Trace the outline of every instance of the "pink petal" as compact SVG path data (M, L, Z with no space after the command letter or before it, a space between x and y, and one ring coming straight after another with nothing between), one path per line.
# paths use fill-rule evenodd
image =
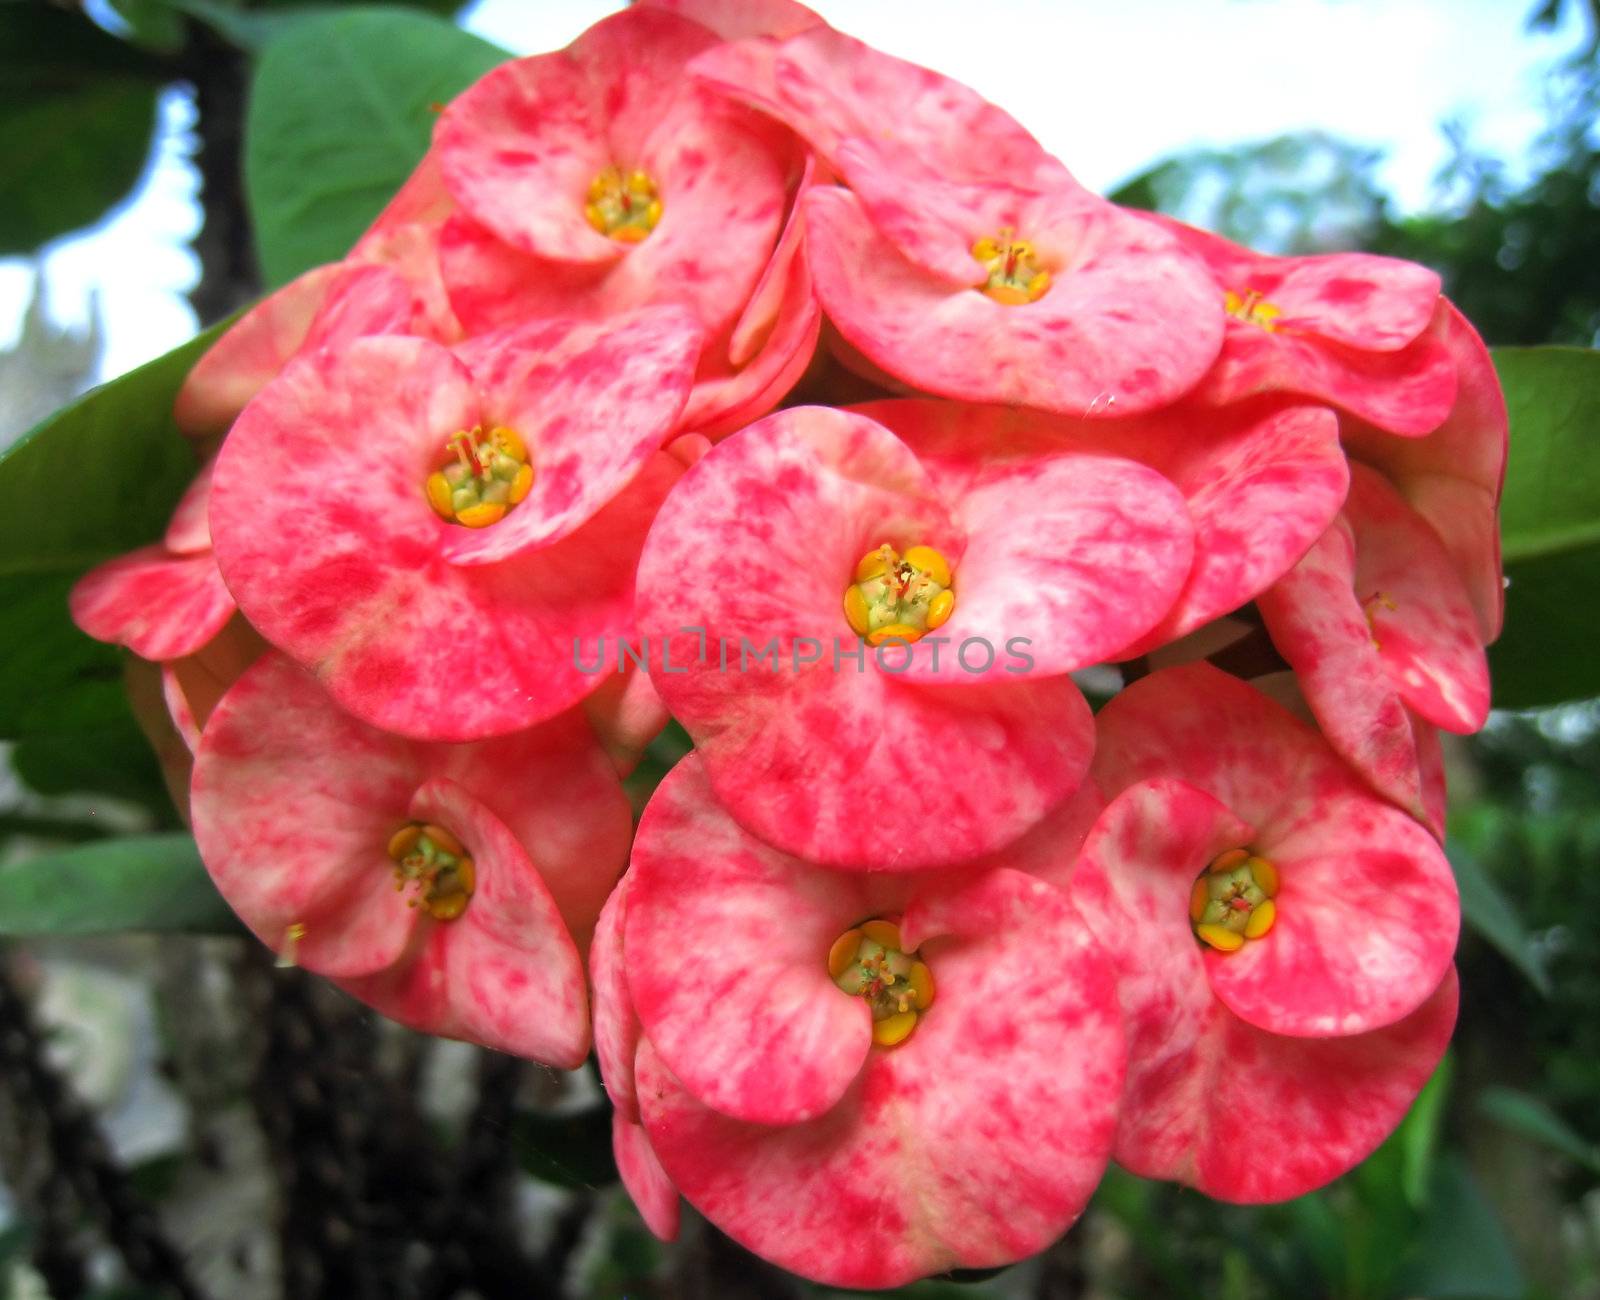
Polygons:
M841 189L818 188L805 197L813 272L823 307L847 340L889 373L926 391L965 400L1015 403L1078 416L1129 415L1171 403L1194 385L1216 357L1224 321L1209 277L1159 228L1114 208L1061 192L1035 199L1017 219L1019 235L1071 250L1044 296L1021 306L1004 306L961 284L932 276L889 247L859 199Z
M1342 431L1352 455L1381 470L1442 538L1471 598L1483 643L1492 642L1499 632L1504 608L1497 510L1506 462L1508 422L1504 399L1489 353L1471 325L1450 302L1442 300L1431 333L1448 348L1458 369L1459 385L1455 404L1442 424L1423 437L1400 437L1347 420Z
M1436 725L1464 735L1479 730L1487 717L1490 700L1488 669L1473 610L1442 541L1378 473L1358 464L1353 466L1350 499L1346 509L1356 537L1355 592L1360 599L1378 596L1369 609L1380 657L1408 707Z
M1110 658L1164 616L1190 572L1193 534L1182 496L1163 476L1130 460L1078 453L1050 437L1041 419L1031 428L1006 410L921 401L889 401L853 409L889 428L913 449L943 499L954 504L956 522L969 539L956 571L957 604L950 620L937 634L954 642L978 636L999 647L1014 638L1030 638L1035 674L1066 672ZM917 657L909 679L935 678L930 656ZM1008 667L997 657L987 676L1003 681Z
M584 711L619 775L625 777L633 772L650 742L660 734L670 720L670 715L646 672L631 662L620 665L620 671L604 674L599 687L582 700Z
M691 755L669 772L646 808L634 849L625 922L628 986L644 1032L696 1097L725 1114L763 1124L792 1124L819 1116L835 1104L858 1073L871 1044L869 1008L836 988L827 969L827 952L837 937L869 913L865 896L855 879L813 868L768 848L739 829L715 801L698 758Z
M214 465L214 459L202 467L180 500L168 524L162 543L166 549L176 555L188 555L210 551L211 545L208 518L211 482Z
M456 349L478 389L485 428L504 425L523 437L535 474L528 497L492 529L448 529L440 552L454 564L486 564L571 534L617 495L674 431L692 380L701 340L699 327L687 313L673 308L657 308L595 325L562 320L536 322L469 341Z
M1275 648L1294 669L1307 702L1329 743L1380 794L1419 817L1424 814L1415 735L1408 713L1376 646L1355 588L1356 542L1348 523L1341 517L1294 568L1256 601Z
M461 568L441 554L449 529L424 501L423 483L449 433L479 423L479 402L466 370L443 349L422 339L372 338L302 357L243 414L219 457L213 514L218 558L247 617L277 645L316 671L345 707L387 729L434 739L470 739L517 730L567 709L600 683L577 665L572 645L631 630L634 567L645 529L681 467L663 454L651 460L624 492L584 526L556 542L495 563ZM359 436L360 454L350 454L345 430Z
M760 36L785 37L825 23L820 16L794 0L639 0L640 7L660 9L692 20L713 31L726 42Z
M591 1045L587 1001L580 957L542 878L509 828L465 789L451 780L436 778L423 783L411 801L410 818L448 826L470 850L477 876L476 890L460 917L448 923L421 918L415 953L386 971L343 983L346 990L388 1016L422 1032L461 1038L560 1068L580 1067Z
M924 952L938 983L938 999L901 1047L870 1052L865 1068L835 1107L812 1121L773 1128L734 1120L701 1105L675 1080L650 1040L642 1044L637 1065L647 1131L664 1168L694 1205L726 1233L781 1266L832 1286L888 1287L948 1269L997 1267L1035 1253L1071 1226L1100 1177L1114 1132L1123 1067L1121 1032L1110 974L1063 894L1030 877L1001 869L958 882L952 892L913 903L906 920L930 935Z
M816 26L786 41L752 40L722 45L692 63L693 76L780 119L832 163L845 138L885 139L904 152L922 159L928 173L956 180L1000 181L1024 187L1047 188L1070 180L1069 174L1014 119L964 86L940 74L882 53L827 26Z
M171 721L191 753L197 752L201 733L217 703L244 671L268 650L268 645L241 616L235 613L222 630L195 653L161 664L162 691Z
M225 432L246 404L303 348L329 345L369 334L415 333L425 313L417 292L391 271L381 267L338 263L309 270L255 306L224 333L191 370L176 398L173 417L180 430L194 437Z
M681 1204L679 1193L660 1165L642 1125L615 1112L612 1118L613 1152L622 1182L649 1230L661 1241L675 1241L680 1228Z
M1071 679L1030 674L1012 647L989 647L1013 671L1002 681L979 680L946 664L955 685L930 686L898 678L894 651L864 654L842 611L843 592L861 555L886 541L939 546L959 571L965 542L931 493L931 482L907 446L871 419L822 408L793 408L752 426L714 449L687 474L661 511L640 563L640 629L665 657L654 679L664 701L695 738L718 796L745 827L777 846L814 861L900 871L951 862L991 850L1021 834L1079 783L1091 738L1086 707ZM908 790L938 790L944 800L939 819L927 818ZM861 809L873 809L871 842L861 832ZM775 659L760 658L770 642Z
M453 202L445 185L437 149L431 147L411 174L351 250L351 259L361 261L386 261L386 257L373 255L375 249L385 247L389 236L401 229L418 226L437 229L453 210Z
M625 875L617 883L600 914L589 959L594 1019L594 1041L602 1082L615 1109L618 1122L639 1123L639 1110L634 1078L634 1060L641 1029L628 992L623 948L626 894L632 876Z
M75 584L68 599L72 617L82 631L98 640L124 645L142 658L161 662L193 654L219 633L235 610L234 600L224 584L213 554L208 550L177 556L159 544L145 547L97 566Z
M281 655L269 654L241 677L214 712L202 736L191 787L193 826L205 865L223 896L262 942L315 973L344 977L369 974L394 964L409 945L418 917L395 890L386 845L405 818L420 776L411 746L362 724L335 708L311 678ZM290 927L304 927L297 940Z
M1091 835L1072 883L1072 897L1115 960L1128 1032L1128 1074L1114 1158L1137 1175L1178 1180L1220 1199L1250 1203L1286 1199L1322 1185L1363 1159L1401 1119L1446 1047L1455 1016L1455 979L1447 968L1444 986L1407 1019L1375 1032L1330 1038L1289 1038L1257 1029L1235 1017L1211 992L1186 913L1187 894L1198 864L1249 837L1250 829L1209 796L1180 782L1157 780L1132 786L1113 802ZM1264 948L1277 937L1276 929L1245 949Z

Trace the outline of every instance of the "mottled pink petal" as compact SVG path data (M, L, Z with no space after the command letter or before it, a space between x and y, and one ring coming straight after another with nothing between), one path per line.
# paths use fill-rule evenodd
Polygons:
M166 549L176 555L191 555L211 549L208 515L211 483L215 460L202 467L180 500L168 525L162 541Z
M1209 278L1162 229L1105 204L1062 191L1031 200L1016 229L1038 244L1055 278L1038 301L1009 307L913 264L885 241L858 198L839 188L817 188L805 197L812 269L822 305L845 338L877 365L920 389L963 400L1015 403L1081 417L1130 415L1168 404L1192 387L1216 357L1224 321Z
M1268 935L1206 965L1213 988L1234 1013L1263 1029L1296 1036L1358 1033L1388 1025L1415 1010L1436 989L1450 965L1460 920L1453 873L1433 837L1408 816L1370 796L1316 733L1259 692L1206 664L1164 669L1127 689L1098 714L1094 776L1108 797L1139 781L1171 777L1202 790L1256 828L1249 847L1276 865L1281 882L1275 927ZM1187 887L1207 863L1199 860L1181 890L1180 903L1187 903Z
M990 646L988 653L1012 669L1004 676L977 678L986 665L981 647L966 656L974 670L963 669L960 645L946 653L946 686L906 680L890 648L883 660L862 646L843 616L842 597L861 555L881 544L937 546L959 574L966 540L932 493L932 481L905 444L870 419L822 408L793 408L752 426L714 449L687 474L661 511L640 563L640 630L670 655L653 678L667 705L695 738L719 796L743 825L773 844L813 861L897 871L958 861L1011 841L1077 786L1091 739L1087 709L1071 679L1029 673L1025 647ZM908 790L940 790L941 816L929 819ZM872 809L872 835L861 832L863 808Z
M702 1105L683 1089L647 1039L637 1058L641 1104L652 1145L670 1177L713 1224L782 1267L832 1286L889 1287L947 1269L996 1267L1035 1253L1071 1226L1100 1177L1114 1133L1123 1066L1122 1037L1110 973L1063 894L1031 877L999 869L943 887L954 892L913 903L939 997L902 1046L869 1052L865 1067L836 1106L811 1122L772 1127L733 1120Z
M675 430L702 343L695 319L682 310L663 306L596 324L559 320L534 322L470 340L454 350L473 375L485 428L502 425L521 435L534 468L533 484L525 501L491 529L448 529L439 549L448 561L459 564L487 564L571 534L618 494Z
M612 1116L612 1139L614 1156L622 1182L645 1224L655 1236L664 1241L676 1240L680 1227L681 1203L678 1191L664 1171L651 1146L643 1126L635 1120L629 1120L619 1111Z
M619 775L625 777L632 773L650 742L660 734L670 720L670 714L655 688L647 672L630 660L620 665L621 671L604 673L600 686L583 699L583 708Z
M145 547L97 566L74 585L69 600L72 617L80 629L97 640L124 645L146 660L164 661L192 654L215 636L234 613L234 600L224 583L211 551L176 556L159 544Z
M1141 1176L1176 1179L1220 1199L1251 1203L1292 1198L1325 1183L1363 1159L1398 1123L1443 1053L1455 1018L1455 979L1447 969L1443 987L1405 1021L1370 1033L1330 1038L1290 1038L1256 1029L1233 1015L1211 992L1185 906L1196 871L1218 851L1246 840L1251 830L1205 793L1177 781L1155 780L1132 785L1111 804L1090 837L1072 883L1072 897L1114 959L1128 1032L1128 1074L1114 1156L1121 1164ZM1276 930L1252 946L1263 947L1276 937Z
M269 648L267 642L236 612L218 634L193 654L162 663L162 691L171 721L191 753L197 752L201 732L215 707L229 687Z
M1131 460L1082 454L1052 438L1043 420L1030 424L999 408L980 410L926 401L888 401L854 409L888 427L912 449L969 541L956 569L956 611L937 634L957 645L966 637L983 638L998 648L1014 638L1029 638L1034 672L1045 675L1069 671L1111 658L1165 615L1190 572L1194 536L1182 496L1163 476ZM907 679L950 679L950 671L935 672L931 655L917 654ZM998 656L986 676L1004 681L1008 667Z
M222 895L263 943L316 973L345 977L369 974L392 965L405 952L419 918L395 890L387 842L404 821L419 780L408 746L335 709L311 678L281 655L270 654L242 676L215 710L202 736L191 787L194 831L206 866ZM296 940L290 927L304 927Z
M287 361L304 348L325 346L369 334L420 332L427 313L419 293L393 272L381 267L335 263L308 271L255 306L225 332L193 367L179 392L174 407L174 421L185 434L200 436L225 432L248 401L282 370Z
M1330 744L1379 793L1419 817L1424 815L1416 742L1411 720L1378 651L1355 587L1356 545L1349 523L1341 517L1294 568L1256 600L1275 648L1294 669L1307 702Z
M443 552L453 526L440 521L425 501L423 486L449 434L480 422L480 401L468 371L442 348L419 339L371 338L297 359L244 413L219 456L213 515L218 559L246 615L271 641L316 671L343 704L376 725L431 739L465 740L517 730L568 708L600 684L575 661L574 637L587 644L631 630L634 567L644 533L681 466L663 454L654 457L619 496L567 537L491 564L454 565ZM646 406L636 417L668 426L677 401L662 395L667 415ZM342 435L348 429L359 439L355 455Z
M625 874L617 883L600 914L589 956L594 1022L594 1042L602 1083L615 1109L617 1119L636 1125L640 1120L634 1076L634 1060L641 1029L628 991L624 954L626 893L632 878Z
M661 9L692 20L713 31L726 42L761 36L783 38L815 26L825 26L821 16L794 0L637 0L640 7Z
M413 796L408 815L415 821L440 823L453 831L472 854L477 886L461 917L449 922L420 919L416 953L388 970L343 983L347 990L389 1017L422 1032L461 1038L560 1068L580 1067L590 1047L588 1008L581 960L544 881L509 828L463 787L445 778L426 781Z
M1480 730L1489 712L1490 688L1487 663L1479 637L1476 617L1443 543L1427 522L1412 510L1378 473L1358 464L1353 466L1350 498L1346 508L1356 540L1355 593L1366 605L1381 659L1409 708L1437 726L1463 735Z
M832 1107L855 1078L871 1045L871 1020L866 1004L841 993L828 974L827 953L834 940L869 911L859 881L805 865L762 844L741 830L716 803L698 757L690 756L674 767L654 793L640 824L630 869L625 931L629 991L645 1033L697 1098L727 1115L764 1124L792 1124L814 1118Z
M1431 332L1448 348L1458 369L1459 383L1455 404L1442 424L1422 437L1400 437L1347 418L1341 431L1352 456L1378 468L1391 480L1416 511L1439 533L1462 579L1477 616L1481 640L1488 644L1498 635L1503 614L1504 590L1501 573L1498 504L1505 471L1508 427L1505 402L1488 350L1469 322L1449 301L1441 301Z
M388 258L374 251L386 247L388 237L397 231L410 227L435 228L440 226L453 209L453 201L445 185L437 148L431 147L351 251L352 260L386 262Z
M1025 187L1049 188L1070 180L1070 174L1016 120L966 87L938 73L882 53L831 28L820 25L784 41L761 39L725 44L693 61L692 72L697 78L776 117L832 163L843 141L852 137L886 141L921 160L928 173L956 180L1000 181Z

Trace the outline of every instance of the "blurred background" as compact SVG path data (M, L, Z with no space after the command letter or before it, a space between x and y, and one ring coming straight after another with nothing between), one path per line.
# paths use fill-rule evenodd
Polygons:
M819 1292L761 1265L689 1214L680 1243L655 1244L616 1186L597 1084L396 1030L300 972L284 971L210 912L180 917L162 937L0 937L0 1300L54 1297L808 1296ZM1600 344L1600 4L1576 0L1152 0L1116 8L1016 0L822 0L813 7L852 35L966 81L1020 118L1091 187L1131 205L1159 208L1274 253L1367 249L1426 262L1491 344ZM1450 851L1464 894L1463 1013L1452 1051L1398 1133L1364 1165L1327 1190L1275 1208L1239 1209L1112 1171L1081 1225L1048 1254L992 1277L922 1283L917 1296L1586 1300L1600 1291L1600 705L1533 673L1507 693L1487 729L1450 749ZM235 0L103 0L78 6L2 0L0 26L0 447L85 389L156 357L270 288L257 262L240 165L256 54L309 6ZM0 866L121 833L179 830L155 765L124 704L115 654L77 666L105 688L70 726L32 732L0 718L8 769L0 775ZM614 6L573 0L482 0L461 10L447 2L418 4L517 54L560 47ZM38 672L22 637L0 643L0 673ZM670 733L655 745L639 790L683 752ZM1249 1144L1251 1098L1222 1096ZM40 908L74 885L67 875L40 883ZM1542 628L1525 623L1510 633L1536 658ZM1590 619L1596 591L1574 586L1568 599Z

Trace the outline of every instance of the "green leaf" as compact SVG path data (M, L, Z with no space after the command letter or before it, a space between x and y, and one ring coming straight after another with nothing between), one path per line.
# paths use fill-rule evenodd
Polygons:
M159 69L137 51L94 26L87 18L64 7L33 4L0 4L0 150L0 177L5 177L5 201L0 206L0 256L32 252L51 239L96 222L133 189L143 172L155 125Z
M1412 1106L1395 1135L1401 1152L1401 1187L1411 1208L1420 1210L1426 1205L1433 1177L1435 1158L1454 1069L1454 1058L1447 1052Z
M1550 996L1552 987L1543 952L1535 945L1514 905L1478 861L1454 843L1448 843L1446 852L1456 876L1464 921L1522 972L1543 996Z
M1429 1211L1417 1235L1415 1246L1397 1275L1395 1294L1426 1297L1430 1300L1524 1300L1528 1287L1504 1229L1487 1197L1460 1157L1453 1154L1438 1162L1429 1195Z
M1560 1153L1594 1174L1600 1175L1600 1152L1573 1129L1539 1098L1511 1087L1489 1086L1479 1094L1477 1108L1481 1114L1517 1134Z
M192 838L185 833L120 837L0 867L0 936L77 935L130 931L175 931L199 933L236 933L240 926L208 878Z
M1501 518L1507 587L1505 632L1490 652L1497 706L1527 708L1600 695L1600 658L1591 650L1600 634L1600 611L1589 595L1600 586L1600 361L1600 352L1577 347L1498 348L1493 356L1506 395L1510 417L1510 448Z
M186 33L181 10L167 0L109 0L110 7L127 26L130 37L137 44L149 49L169 54L179 51L185 43Z
M541 1181L568 1188L597 1188L615 1182L618 1176L611 1148L611 1105L603 1103L581 1110L563 1113L520 1111L513 1120L512 1140L521 1169Z
M263 270L270 284L279 285L310 268L342 257L410 174L427 150L438 107L509 56L504 51L428 14L400 8L363 8L301 19L269 42L261 57L250 90L245 143L245 180Z

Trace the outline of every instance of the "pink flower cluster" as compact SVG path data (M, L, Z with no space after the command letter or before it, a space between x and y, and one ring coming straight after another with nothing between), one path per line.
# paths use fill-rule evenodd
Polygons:
M1362 254L1275 258L1093 196L1007 115L955 82L867 48L788 0L641 0L559 52L505 63L443 111L427 159L346 259L293 281L236 324L195 367L177 403L179 426L215 452L160 543L91 572L72 597L81 627L163 665L171 716L193 752L192 825L215 884L264 943L404 1023L572 1069L598 1051L623 1179L653 1230L676 1232L680 1194L727 1233L782 1266L838 1286L883 1287L950 1269L1001 1266L1044 1248L1078 1217L1108 1162L1237 1202L1291 1198L1350 1169L1395 1126L1442 1055L1455 1019L1458 898L1444 854L1440 730L1473 732L1490 704L1484 650L1502 616L1496 518L1506 415L1485 349L1426 268ZM671 713L695 741L633 824L621 780ZM1112 663L1127 685L1095 714L1073 673Z

